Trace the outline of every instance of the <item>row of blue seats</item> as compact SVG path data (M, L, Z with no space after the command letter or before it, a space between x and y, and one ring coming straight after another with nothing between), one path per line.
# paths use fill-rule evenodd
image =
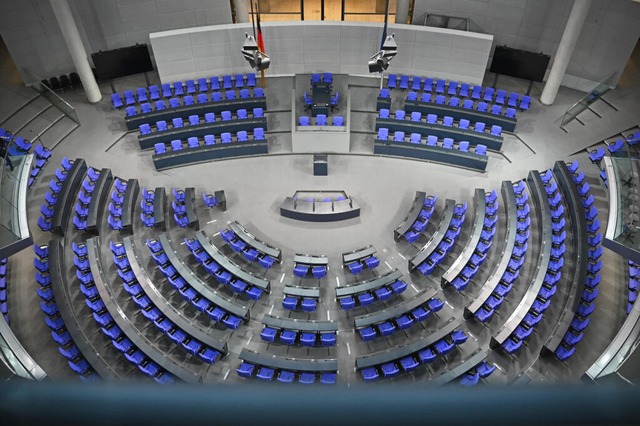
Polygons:
M217 102L228 101L238 99L235 91L231 90L225 92L224 100L221 92L212 92L210 97L207 93L198 94L196 97L189 95L182 98L182 104L180 98L168 98L168 105L166 100L158 100L153 103L153 109L151 103L140 103L140 110L134 105L125 107L125 113L127 117L159 111L176 108L183 106L188 106L198 104L206 104L212 102ZM239 99L260 98L264 98L264 91L260 88L255 88L252 93L249 89L243 89L239 91Z
M318 114L316 117L316 121L315 126L327 126L327 116L324 114ZM299 116L299 126L311 126L311 120L309 116ZM333 116L332 119L332 126L344 126L344 118L341 116Z
M142 198L140 202L141 210L140 217L145 227L152 228L155 226L155 192L144 188L142 190Z
M187 213L186 209L187 209L185 198L186 196L184 190L178 190L174 187L174 200L172 200L173 217L177 225L181 228L186 228L190 223ZM175 145L173 151L178 151L176 150L182 149L182 145L180 144L179 148Z
M331 347L336 345L336 332L304 332L296 330L281 329L268 326L265 325L260 335L263 340L274 344L278 340L282 343L288 345L293 345L297 342L304 347L314 347L318 345L325 347Z
M323 82L332 84L333 80L333 74L329 72L325 72L321 74L319 73L313 73L312 72L310 81L312 85L315 83Z
M255 375L258 379L266 381L272 381L275 376L278 382L287 383L293 383L297 375L297 382L303 384L314 384L316 380L320 375L319 383L328 384L333 384L336 382L337 374L332 372L324 372L320 373L308 372L297 372L281 369L277 370L266 366L259 367L244 360L236 371L239 376L247 378L251 378L256 373Z
M514 245L507 267L500 280L497 286L478 311L474 313L475 318L482 322L486 322L490 320L495 312L499 308L506 297L513 287L514 283L520 275L520 270L525 260L525 255L528 249L528 242L530 235L530 208L528 202L528 194L525 190L525 182L521 180L513 184L514 192L516 196L516 214L517 218L516 225L516 233ZM497 222L497 217L489 219L485 218L484 226L495 226Z
M208 124L216 122L215 113L211 112L205 114L203 123L198 115L190 115L188 119L189 126L196 126L204 123ZM172 129L182 128L185 124L184 120L180 117L172 118ZM155 123L156 129L159 133L168 130L167 122L165 120L161 120ZM139 128L141 135L151 134L151 124L145 123L139 126ZM245 109L236 110L236 120L241 120L248 119L247 110ZM233 116L231 111L221 111L221 117L222 121L230 121L234 120ZM264 117L262 108L253 108L253 118L262 118Z
M2 258L4 259L0 259L0 312L4 317L7 324L9 324L8 310L7 299L7 283L6 279L7 265L7 258Z
M361 272L366 268L372 270L378 267L380 263L380 259L373 254L368 256L364 257L352 262L346 263L345 265L349 270L351 274L356 275Z
M233 89L235 84L235 88L243 88L245 85L245 77L241 74L236 74L235 78L230 75L224 75L221 83L218 76L211 76L208 82L206 78L192 79L186 80L184 84L181 82L174 82L173 84L165 83L160 86L152 85L147 88L141 87L136 89L135 94L133 90L125 90L122 96L118 93L112 94L111 97L114 108L119 108L125 105L131 105L149 100L154 101L160 99L161 94L163 98L170 98L174 96L183 96L185 93L189 95L197 92L204 93L210 90L215 91ZM255 73L250 73L246 75L246 87L255 87Z
M98 376L79 350L65 326L65 324L60 314L58 306L54 297L49 274L48 253L48 245L34 245L34 249L36 256L34 259L34 266L36 267L35 278L39 285L36 290L41 299L40 305L41 309L45 314L45 322L52 331L51 336L58 345L58 349L60 353L67 361L70 368L77 373L82 381L92 381L98 379Z
M629 314L636 300L637 300L638 292L640 289L640 266L629 259L628 262L629 279L628 286L628 301L626 309L626 313Z
M396 376L401 372L409 372L415 370L421 364L427 364L433 361L438 356L444 356L449 353L457 346L467 341L468 337L462 330L456 330L448 336L436 342L431 346L421 350L416 353L406 357L376 366L368 367L359 370L365 381L373 381L378 379L381 375L387 378Z
M197 357L206 363L213 364L222 354L218 351L208 346L194 338L182 329L173 323L165 316L145 293L132 270L123 244L110 241L110 247L114 262L117 266L119 274L123 282L123 286L126 292L131 296L132 300L140 309L141 314L150 321L154 323L168 338L178 346L180 346L189 354Z
M300 309L304 312L313 312L316 310L319 299L312 297L301 297L289 296L285 295L282 304L283 308L293 311Z
M305 278L308 276L312 276L317 279L325 277L327 273L327 267L324 265L314 266L310 266L305 264L301 264L295 263L293 271L294 275L301 278Z
M223 132L220 136L220 143L225 144L236 142L261 141L264 140L264 128L254 128L251 140L249 137L249 133L243 130L238 132L235 137L235 142L231 132ZM202 139L202 145L200 139L194 136L187 138L187 149L193 149L205 146L211 146L216 144L216 140L215 135L205 135ZM167 144L161 142L154 144L155 155L165 154L167 151ZM182 140L176 139L171 142L170 147L172 152L183 150L184 146Z
M461 231L462 226L465 220L465 216L467 209L467 203L465 202L454 206L453 215L449 224L447 224L447 229L444 237L435 249L417 268L424 276L429 276L444 259L448 253L454 246Z
M485 215L483 221L483 225L479 241L474 249L473 254L459 274L451 281L452 286L458 291L463 291L469 284L478 271L488 255L489 249L492 247L493 239L496 233L496 228L498 208L498 193L494 190L485 194Z
M76 229L80 231L86 230L87 226L87 218L92 195L95 188L95 184L100 174L100 172L90 167L87 170L87 174L83 180L81 188L78 194L76 203L74 209L75 214L73 218L73 223Z
M130 362L145 374L153 378L157 383L173 383L173 377L147 356L131 341L117 324L107 309L95 285L94 279L90 269L86 244L78 244L74 242L72 248L74 252L74 262L77 268L76 273L81 282L81 291L85 297L86 304L92 311L92 315L104 334L111 340L114 347ZM151 303L141 297L133 299L134 303L141 308Z
M413 122L424 123L432 125L440 124L447 127L454 127L454 118L449 116L444 116L441 121L436 114L427 114L426 121L422 121L422 112L411 112L410 121ZM498 125L491 125L490 134L497 137L501 136L502 132L502 127ZM474 131L480 133L485 133L486 127L486 123L482 122L476 122L473 128ZM469 130L470 121L466 119L460 119L457 128L460 130ZM394 117L397 120L406 120L406 112L403 110L396 110ZM390 111L387 109L381 109L379 113L379 118L384 119L390 119Z
M199 311L207 314L215 322L233 330L237 329L242 324L242 319L233 315L212 303L204 297L188 284L184 277L180 275L175 267L169 262L167 256L167 263L160 263L165 261L166 254L160 241L148 239L146 243L154 257L160 271L167 279L170 285L179 292L184 299L188 301Z
M426 142L426 146L437 147L438 146L438 137L434 135L428 135L425 140ZM389 129L385 128L379 128L378 135L378 139L384 141L389 140ZM411 133L409 142L415 144L422 144L423 139L421 134L417 133ZM395 131L393 137L392 141L399 142L406 142L404 131ZM462 152L470 152L470 143L467 141L459 141L457 149ZM482 156L486 156L487 148L484 144L477 144L475 147L475 154ZM447 149L454 149L454 142L453 138L444 138L441 147Z
M17 136L13 134L5 129L0 127L0 137L3 141L9 147L8 152L9 155L22 155L28 153L33 145L33 143L25 139L21 136Z
M524 110L528 109L530 105L531 97L527 95L520 95L514 92L510 93L508 97L505 90L498 89L497 91L491 87L486 87L483 94L483 87L479 85L471 85L467 83L460 83L456 81L447 81L443 79L438 79L434 81L431 77L423 79L418 76L413 76L409 87L409 76L401 75L399 83L396 74L390 74L386 84L389 89L398 88L405 90L410 88L416 91L424 90L426 92L433 92L441 94L447 94L451 96L470 97L471 99L478 100L482 99L487 102L494 102L498 104L506 104L515 108L520 100L520 109Z
M36 178L52 154L51 150L50 150L39 143L35 147L34 151L35 155L34 160L36 161L31 165L33 166L29 176L28 186L31 187L35 181Z
M623 155L625 146L631 147L636 145L640 143L640 132L635 132L632 136L623 139L622 137L618 138L614 141L610 143L606 143L607 149L611 156L615 156L616 154ZM594 163L599 163L606 154L606 150L602 147L598 147L597 149L589 152L589 156L590 160Z
M111 195L111 201L109 207L108 223L111 229L115 231L123 230L122 218L124 197L128 182L117 177L114 181L114 186Z
M434 314L442 309L444 305L443 301L437 298L432 298L422 305L412 310L388 321L384 321L378 324L361 328L357 330L363 342L371 341L379 336L384 337L389 336L397 330L402 330L407 329L416 322L421 322L425 320L432 314Z
M508 118L515 119L516 117L516 108L507 107L503 112L503 107L500 105L491 105L491 108L485 101L480 101L476 104L474 100L470 99L461 100L460 98L452 96L447 99L444 95L438 95L432 98L431 93L425 92L420 97L420 102L433 102L437 105L447 105L453 107L461 107L466 109L484 113L488 112L494 115L502 116L503 115ZM407 101L418 101L418 92L410 91L407 96ZM382 91L386 89L381 89L381 96L383 98Z
M594 302L600 292L597 286L601 279L600 270L602 266L601 258L603 250L601 245L602 237L600 230L600 224L594 204L594 200L589 187L585 180L584 173L580 171L578 161L567 164L572 176L573 182L579 190L582 206L587 224L588 244L589 248L588 257L588 270L587 277L581 297L580 307L572 320L569 329L563 337L562 343L556 349L554 353L557 358L563 361L571 357L576 351L575 345L582 339L584 331L590 322L589 315L595 308Z
M52 230L52 220L55 213L55 208L58 195L62 188L64 180L66 179L68 171L70 170L74 163L65 156L61 162L61 167L56 169L55 176L50 182L49 189L45 194L45 202L41 207L41 215L38 219L38 225L42 231L47 232Z
M270 268L276 263L276 259L273 258L265 253L260 252L246 243L236 235L234 231L230 229L225 229L220 232L222 239L237 253L241 253L247 261L252 262L258 261L259 265L266 269Z
M496 366L483 361L467 372L460 378L458 382L460 385L469 387L477 385L481 379L487 378L490 374L491 375L496 368Z
M428 195L425 199L420 212L410 228L403 236L409 244L416 242L421 234L426 230L435 208L435 204L437 200L437 196L433 195Z
M366 291L356 295L355 297L351 296L346 296L338 298L338 302L340 303L340 307L344 310L349 310L355 308L356 306L363 307L373 304L375 300L383 301L390 299L393 294L399 295L407 289L408 283L405 281L399 279L389 285L386 285L372 291Z
M557 291L556 283L562 278L562 268L564 264L564 255L566 251L565 239L566 237L563 199L551 170L547 170L540 175L544 184L548 203L550 208L554 235L560 236L561 240L552 241L550 259L546 271L546 276L535 300L527 314L536 315L536 322L529 322L524 319L507 339L501 345L507 353L513 353L522 347L525 341L533 332L537 324L542 318L544 313L550 305L552 298Z

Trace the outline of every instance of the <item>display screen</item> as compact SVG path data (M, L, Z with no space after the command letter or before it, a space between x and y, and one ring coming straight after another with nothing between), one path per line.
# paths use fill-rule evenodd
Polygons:
M129 75L152 71L153 67L147 44L136 44L138 45L106 51L100 51L91 55L99 79L106 80L112 79Z
M510 48L506 46L496 46L494 53L492 63L490 68L490 72L524 79L539 82L543 81L550 59L549 55Z

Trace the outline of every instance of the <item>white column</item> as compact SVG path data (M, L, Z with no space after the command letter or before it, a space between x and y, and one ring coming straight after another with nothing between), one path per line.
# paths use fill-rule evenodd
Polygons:
M67 0L49 0L57 20L76 69L82 82L88 100L92 103L97 103L102 99L102 95L92 72L91 67L88 61L87 55Z
M246 0L234 0L233 2L235 11L236 19L236 23L244 23L249 22L249 14Z
M409 17L409 12L410 0L397 0L396 7L395 23L406 24Z
M540 99L541 103L547 105L551 105L554 101L572 55L576 43L593 0L575 0L556 53L554 58L552 67L547 80Z

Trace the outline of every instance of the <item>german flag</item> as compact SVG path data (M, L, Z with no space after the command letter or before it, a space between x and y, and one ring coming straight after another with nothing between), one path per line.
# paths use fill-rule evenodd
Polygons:
M256 16L257 34L257 42L259 50L263 53L265 53L264 40L261 29L260 20L260 15L258 7L256 3L256 8L257 12Z

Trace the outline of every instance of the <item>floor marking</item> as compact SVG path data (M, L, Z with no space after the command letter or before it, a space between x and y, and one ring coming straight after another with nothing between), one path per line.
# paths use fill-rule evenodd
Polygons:
M336 281L338 286L340 286L340 284L339 277L336 277Z
M393 269L391 265L386 261L384 262L386 266L387 265L390 269Z
M213 233L212 237L218 236L220 233L221 232L218 232L214 234Z
M331 311L327 310L327 319L330 320L330 312Z
M271 315L275 305L272 305L269 311L269 315Z
M215 220L212 220L206 223L208 224L213 223L217 221L217 219L213 219Z
M284 273L283 272L281 279L280 278L280 283L282 283L284 278L286 274Z
M350 348L350 346L348 342L346 343L348 355L351 355Z
M187 242L183 241L179 244L182 245L183 245Z
M230 368L225 374L223 378L223 381L226 380L230 372Z
M251 335L250 336L247 342L247 345L249 345L252 339L253 335L253 334Z
M411 286L416 292L420 292L419 291L413 283L412 282Z
M402 259L406 260L406 258L400 253L398 253L398 257L399 255Z

